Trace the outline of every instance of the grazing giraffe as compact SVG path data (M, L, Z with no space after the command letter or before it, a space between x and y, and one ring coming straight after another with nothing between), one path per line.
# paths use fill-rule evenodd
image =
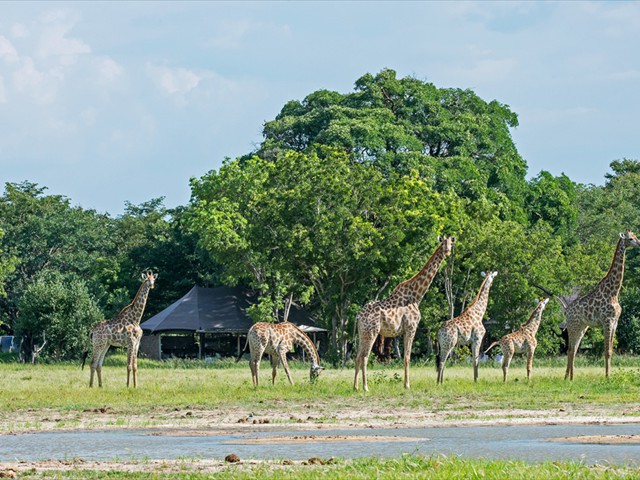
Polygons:
M291 377L286 357L286 353L292 349L293 345L300 345L311 361L310 374L310 381L313 382L324 368L320 366L320 359L314 344L300 328L290 322L276 323L257 322L250 328L245 345L237 360L239 361L248 345L250 349L250 367L254 386L259 385L259 368L263 354L267 353L270 357L272 368L272 381L274 385L279 363L282 364L290 384L294 383Z
M363 390L368 391L367 380L367 362L373 345L378 335L388 338L393 338L403 335L404 339L404 388L410 388L409 375L409 368L412 343L421 318L419 304L445 258L451 254L456 237L439 238L440 244L428 261L418 273L411 278L399 284L387 299L366 304L358 314L356 318L357 327L359 332L359 347L355 362L354 390L358 390L358 373L362 371Z
M590 326L603 328L605 347L605 376L609 376L613 346L613 340L621 312L618 296L623 280L626 249L630 247L640 247L640 240L628 229L625 233L621 233L618 241L610 268L607 274L598 284L593 291L569 304L563 303L563 309L565 314L568 337L567 364L565 379L573 380L575 356L582 338Z
M474 382L478 377L478 363L481 344L486 331L482 323L483 317L487 307L490 288L498 272L494 271L486 276L473 303L459 316L445 322L439 330L437 335L438 347L436 361L438 374L436 383L443 383L443 374L446 361L456 345L465 345L470 343L471 347L474 370Z
M95 326L91 333L93 351L91 363L90 386L93 387L94 373L97 373L99 387L102 387L102 378L101 374L103 361L110 346L127 347L127 387L129 387L131 374L133 371L133 387L137 387L137 356L141 338L143 333L139 325L146 303L149 292L154 286L157 275L150 271L142 274L143 281L132 303L125 307L112 319L102 321ZM88 350L84 355L82 367L88 354Z
M505 335L499 340L494 342L485 350L485 354L489 352L494 346L499 345L502 351L503 357L502 361L503 381L506 382L509 365L514 353L526 353L527 357L527 380L530 380L532 365L535 349L537 345L536 335L540 324L543 312L550 298L546 298L538 303L527 322L521 326L519 330Z

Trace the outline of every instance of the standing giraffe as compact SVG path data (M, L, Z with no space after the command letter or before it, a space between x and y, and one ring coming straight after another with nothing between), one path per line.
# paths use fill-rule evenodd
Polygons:
M626 249L630 247L640 247L640 242L632 232L628 230L624 233L620 233L620 238L616 247L612 263L607 274L598 284L592 292L576 300L568 305L563 304L568 335L567 365L565 379L573 380L575 356L582 338L590 326L603 328L605 347L605 375L609 376L614 337L621 310L618 300L618 296L623 280Z
M97 372L98 382L99 387L102 387L102 378L101 374L103 361L110 346L127 347L127 387L129 387L131 374L133 371L133 387L137 387L137 356L141 338L143 333L139 325L146 303L149 292L154 286L157 275L150 272L141 274L143 281L132 303L124 308L112 319L102 321L94 327L91 334L93 350L91 363L90 386L93 387L94 372ZM83 368L88 353L88 350L84 355L82 364Z
M354 390L358 390L358 372L362 370L363 389L368 392L367 379L367 364L369 355L376 338L380 335L386 338L393 338L403 335L404 342L404 388L410 388L409 377L409 368L412 343L421 318L419 304L445 258L451 254L456 237L439 238L440 244L428 261L416 275L398 285L387 299L366 304L358 314L356 320L359 333L359 347L355 362Z
M438 349L436 360L438 373L437 378L437 383L443 383L443 374L446 361L456 345L465 345L470 343L471 347L474 370L474 382L478 377L478 363L481 344L486 331L482 323L483 317L487 307L490 288L498 272L494 271L486 276L473 303L459 316L445 322L437 333Z
M320 359L314 344L300 328L290 322L276 323L257 322L250 328L245 345L237 360L238 362L249 344L250 350L250 366L254 387L259 384L259 368L263 354L267 353L270 357L272 368L272 381L274 385L279 364L281 361L290 384L294 383L291 377L286 357L286 353L292 349L293 345L300 345L311 361L310 374L310 381L313 382L324 368L319 365Z
M509 365L514 353L526 353L527 357L527 380L530 380L532 365L535 349L537 345L536 335L540 324L543 312L550 298L544 298L536 307L527 322L521 326L519 330L505 335L499 340L494 342L484 351L485 355L492 348L497 345L501 347L503 356L502 363L503 377L503 381L506 382Z

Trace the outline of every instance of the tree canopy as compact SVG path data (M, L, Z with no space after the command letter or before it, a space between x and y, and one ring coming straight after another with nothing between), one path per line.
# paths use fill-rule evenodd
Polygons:
M18 333L32 345L46 331L48 357L59 359L75 357L81 346L64 339L62 324L83 331L99 318L109 318L130 302L138 287L139 272L151 268L160 275L146 314L157 312L187 292L194 285L240 285L258 291L261 299L250 311L255 320L275 321L290 301L305 306L330 333L334 359L345 360L354 337L354 316L367 301L388 296L396 285L416 273L428 260L442 234L457 236L455 247L421 303L422 323L413 347L417 354L428 354L436 330L443 321L459 313L474 299L482 271L498 270L486 315L489 334L493 339L516 328L528 318L538 296L588 291L604 276L610 264L618 233L639 226L640 161L628 159L614 160L603 185L580 185L565 176L542 171L527 180L527 165L510 136L519 119L509 106L496 100L486 101L470 90L443 88L413 77L399 78L392 69L358 77L351 92L341 93L322 89L286 103L276 117L263 125L263 140L255 149L191 181L192 198L188 205L168 210L160 197L126 207L123 214L114 218L75 206L64 196L46 194L46 188L29 182L7 184L0 200L0 331ZM640 304L637 300L638 253L629 252L626 282L621 293L620 348L636 352L640 347ZM560 305L552 301L546 310L538 335L540 351L559 353L562 348ZM597 345L598 331L588 331L585 342ZM83 319L76 314L81 308L93 313Z

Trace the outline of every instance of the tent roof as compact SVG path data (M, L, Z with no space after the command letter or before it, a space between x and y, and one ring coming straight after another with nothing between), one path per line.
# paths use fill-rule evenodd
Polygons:
M253 324L245 310L256 301L256 297L239 288L227 287L207 288L194 286L188 293L165 309L141 324L141 328L148 333L156 333L174 331L211 332L223 332L238 333L247 332ZM289 317L289 321L297 325L303 325L317 329L307 312L292 306Z

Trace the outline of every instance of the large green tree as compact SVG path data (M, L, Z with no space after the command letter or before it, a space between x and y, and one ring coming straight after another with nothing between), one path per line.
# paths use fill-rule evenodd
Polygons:
M20 315L14 325L15 334L22 339L22 351L27 360L36 346L44 346L41 355L56 360L68 360L77 358L89 347L89 333L93 325L102 319L102 314L86 283L74 275L63 275L57 271L48 270L41 273L24 291L19 303Z
M412 77L398 78L395 71L386 69L375 75L367 74L355 81L355 92L345 94L323 90L309 94L303 101L289 101L274 120L265 123L263 134L265 139L257 151L257 155L268 158L283 150L308 151L319 145L329 145L344 149L353 160L375 166L384 172L406 173L412 169L417 169L435 178L441 188L454 188L462 195L476 196L478 188L488 189L496 200L501 193L520 205L525 187L526 162L519 155L511 137L510 129L518 125L517 115L507 106L496 101L486 102L470 90L438 88L432 84ZM462 173L452 173L460 168ZM460 175L465 179L458 183Z
M283 152L268 160L256 156L240 161L228 161L218 172L213 171L193 183L193 228L200 234L203 244L224 269L225 281L233 284L244 281L268 298L270 309L266 309L271 319L276 317L273 308L281 309L290 294L299 303L315 304L322 315L321 320L333 333L333 345L336 352L343 355L351 338L354 314L366 300L410 275L422 266L437 243L436 236L450 227L448 219L456 217L460 203L453 195L437 193L415 172L404 175L382 175L380 171L352 161L343 150L325 148L318 153Z
M0 196L0 227L4 232L4 236L0 240L0 251L15 258L15 269L7 275L5 287L7 294L6 300L0 304L0 318L11 328L18 314L18 303L22 294L38 274L50 270L75 274L80 278L87 280L94 275L96 262L114 248L112 239L107 233L112 225L111 219L92 210L84 210L80 207L71 206L69 199L63 196L45 194L46 188L28 182L18 183L6 183L4 195Z

